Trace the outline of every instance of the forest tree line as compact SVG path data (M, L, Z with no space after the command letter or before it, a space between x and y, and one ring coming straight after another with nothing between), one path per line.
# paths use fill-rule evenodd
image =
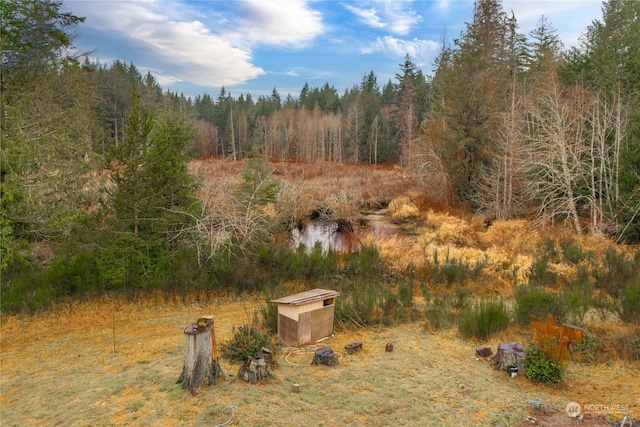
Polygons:
M484 212L491 218L535 217L542 222L568 221L577 232L602 233L633 244L640 243L640 1L609 0L602 4L603 17L587 27L580 46L565 50L551 22L542 16L530 34L519 33L517 18L505 12L499 0L479 0L474 4L473 17L457 39L443 41L432 76L425 75L407 54L394 79L381 84L373 70L342 94L328 82L318 88L305 84L300 93L282 98L277 89L255 99L248 93L234 97L223 87L215 98L207 93L192 98L163 89L151 73L142 74L133 63L100 64L82 56L69 56L74 32L85 19L62 11L61 0L1 0L2 22L0 240L3 272L33 245L71 243L82 246L96 241L98 232L110 231L113 259L121 248L142 253L169 251L202 209L195 196L198 184L186 167L190 159L213 157L242 160L259 154L269 159L360 164L396 164L419 171L443 201ZM136 273L113 267L113 275L145 274L146 264ZM107 182L102 174L103 168L112 170Z

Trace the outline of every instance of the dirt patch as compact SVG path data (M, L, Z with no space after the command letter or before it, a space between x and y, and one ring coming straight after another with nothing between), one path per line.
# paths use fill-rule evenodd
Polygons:
M545 410L536 408L528 411L528 419L518 424L518 427L529 427L533 426L552 427L562 426L565 427L575 426L590 427L609 427L615 424L603 416L570 417L564 410L552 409Z

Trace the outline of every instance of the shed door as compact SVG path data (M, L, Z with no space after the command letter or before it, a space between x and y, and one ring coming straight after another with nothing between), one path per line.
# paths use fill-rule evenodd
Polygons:
M312 312L299 313L298 326L298 344L300 345L307 344L311 343L311 324Z

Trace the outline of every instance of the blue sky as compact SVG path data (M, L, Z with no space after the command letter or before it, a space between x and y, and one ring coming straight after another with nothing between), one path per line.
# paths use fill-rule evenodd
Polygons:
M108 64L115 60L133 62L143 75L149 70L164 88L190 96L206 93L216 97L222 86L235 97L248 92L255 98L270 94L275 86L283 99L289 94L296 98L306 81L312 88L328 82L342 94L344 90L360 83L363 75L374 70L380 86L394 78L407 52L426 75L432 74L433 62L444 37L447 44L460 35L472 16L473 0L347 0L292 0L65 0L63 8L87 19L78 28L74 44L79 52L90 52L90 59ZM521 33L528 34L543 15L550 21L566 48L577 45L581 35L593 20L602 18L600 0L502 0L504 12L515 14Z

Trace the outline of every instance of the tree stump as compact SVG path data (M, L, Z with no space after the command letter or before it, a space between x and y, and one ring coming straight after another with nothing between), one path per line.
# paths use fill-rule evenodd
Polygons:
M480 358L485 359L489 357L493 354L491 349L488 347L477 347L475 352L477 357Z
M213 316L199 318L197 322L186 327L184 331L185 337L185 355L183 369L177 383L182 383L182 389L189 389L192 395L196 395L199 389L211 384L215 384L218 378L223 376L222 370L219 364L216 347Z
M500 370L504 370L511 373L520 371L520 373L524 372L524 368L523 363L525 355L525 349L523 345L515 342L508 343L499 343L498 350L491 360L494 362L494 368Z
M352 342L345 345L345 350L348 354L352 354L362 350L363 342L361 341L355 341L357 342Z
M253 384L257 384L258 381L263 381L272 376L269 370L273 362L272 352L264 347L259 353L254 356L250 356L239 369L238 376L244 380Z
M333 366L338 363L338 359L332 349L328 347L324 347L314 352L314 357L311 364L314 365L318 365L320 364L328 366Z

